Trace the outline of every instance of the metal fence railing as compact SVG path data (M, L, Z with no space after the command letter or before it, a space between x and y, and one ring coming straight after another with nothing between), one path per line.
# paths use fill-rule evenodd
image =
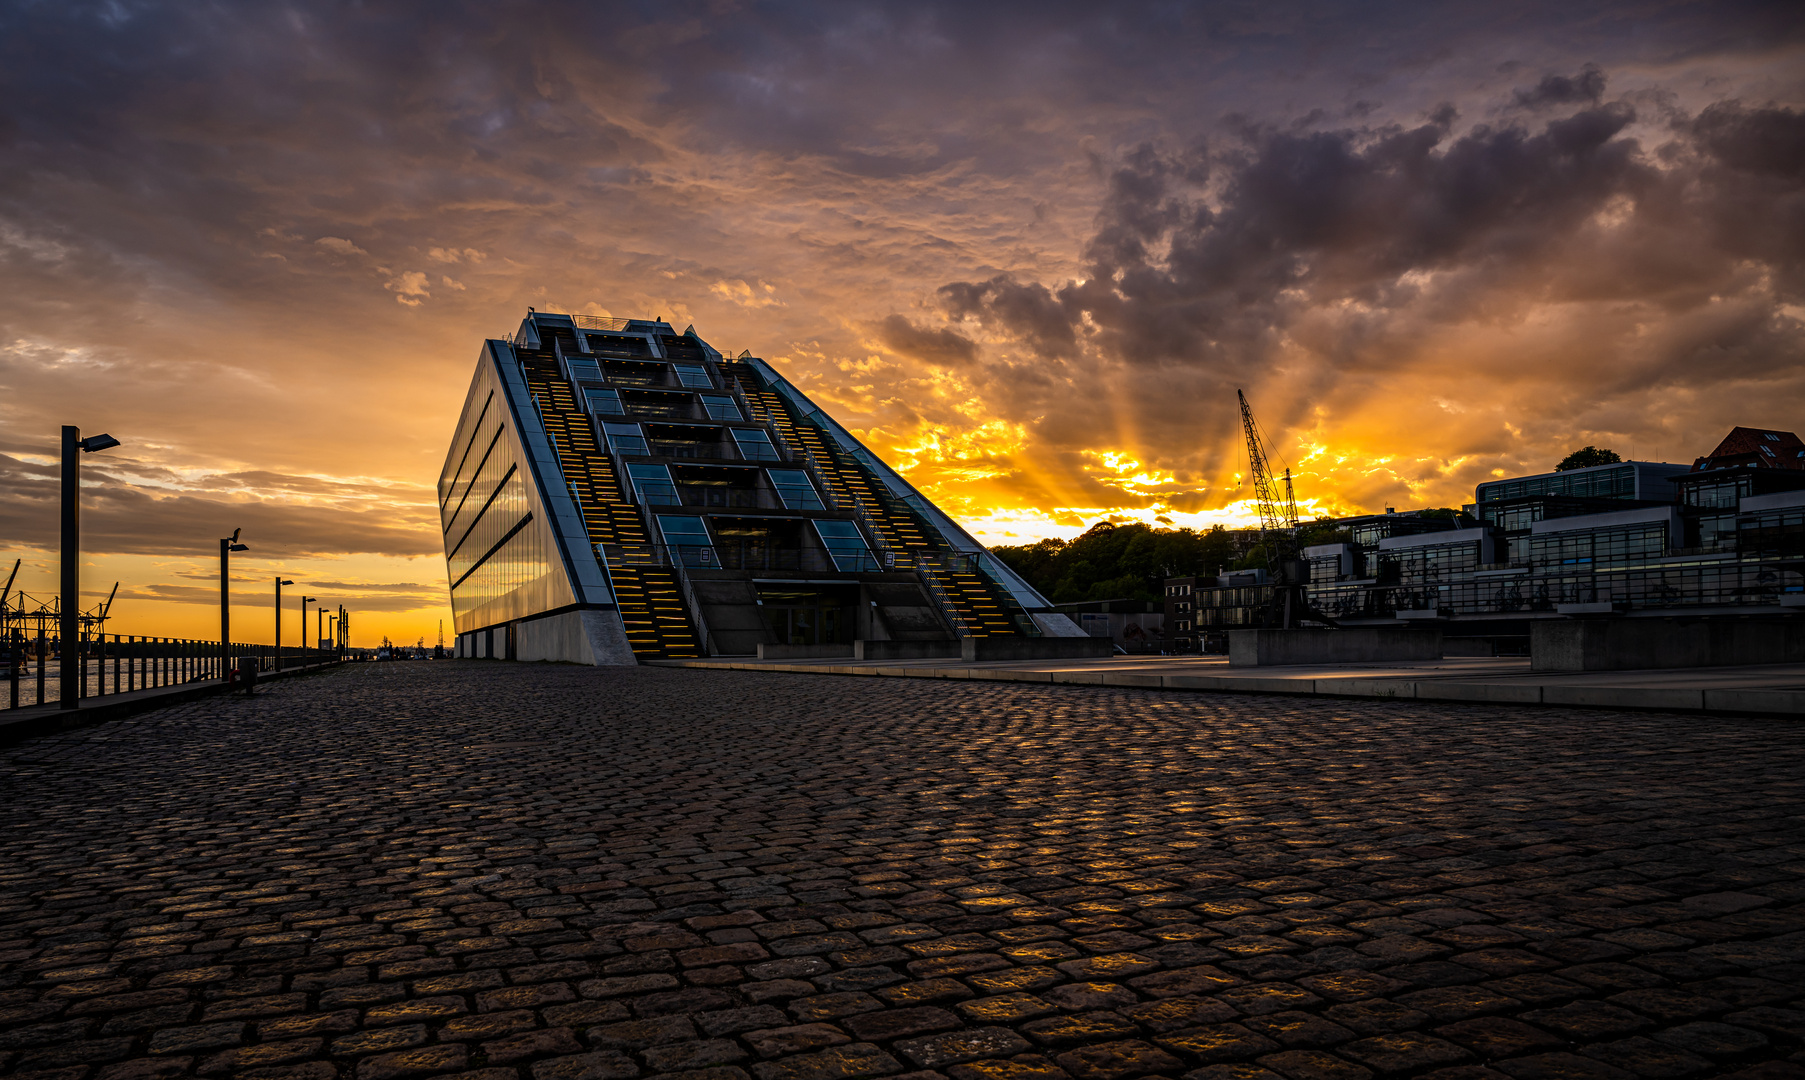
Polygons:
M834 552L813 548L783 547L749 544L716 543L711 545L613 544L597 545L608 566L671 567L676 559L689 569L704 569L836 572L881 572L895 567L885 565L885 560L867 550Z
M29 635L17 632L0 642L0 680L4 680L0 711L60 701L64 662L80 664L79 697L86 699L221 678L222 650L220 641L151 636L106 634L84 636L75 650L67 656L58 637L46 634ZM284 648L279 653L270 645L234 644L225 651L234 667L241 657L256 657L259 671L285 670L341 658L338 653L312 649Z
M610 332L625 331L632 320L624 318L603 317L571 313L570 317L575 325L580 328Z

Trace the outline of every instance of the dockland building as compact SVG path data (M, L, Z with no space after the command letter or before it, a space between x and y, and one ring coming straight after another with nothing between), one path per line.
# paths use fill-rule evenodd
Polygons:
M1634 461L1482 482L1459 518L1411 512L1355 517L1331 523L1339 539L1306 547L1312 605L1347 626L1424 625L1504 651L1527 649L1530 623L1537 619L1664 616L1737 617L1805 612L1805 445L1793 432L1736 426L1713 451L1687 465ZM1172 652L1222 649L1225 631L1262 626L1271 587L1243 572L1214 579L1173 579L1168 584L1167 638Z
M754 654L761 645L839 650L854 640L937 643L972 637L1082 635L1069 620L760 357L723 355L689 329L680 333L663 321L532 312L512 337L484 343L438 486L458 656L624 665L647 659Z

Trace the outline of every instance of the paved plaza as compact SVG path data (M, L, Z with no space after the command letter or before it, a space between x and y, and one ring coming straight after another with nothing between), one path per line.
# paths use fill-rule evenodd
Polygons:
M1792 721L1401 701L1266 697L1148 689L654 668L608 670L479 662L358 665L265 688L255 699L217 698L0 750L0 1073L72 1080L145 1080L186 1075L365 1080L457 1074L473 1080L589 1080L675 1075L693 1080L1279 1078L1805 1077L1805 728Z

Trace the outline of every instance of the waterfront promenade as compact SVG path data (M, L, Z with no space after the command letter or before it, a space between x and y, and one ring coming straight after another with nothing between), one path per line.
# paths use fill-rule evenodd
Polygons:
M76 1080L148 1080L187 1075L319 1080L464 1074L471 1080L946 1078L950 1080L1125 1080L1141 1076L1295 1080L1805 1076L1805 753L1796 724L1774 719L943 679L867 678L772 672L446 662L360 665L23 743L0 752L0 1074Z

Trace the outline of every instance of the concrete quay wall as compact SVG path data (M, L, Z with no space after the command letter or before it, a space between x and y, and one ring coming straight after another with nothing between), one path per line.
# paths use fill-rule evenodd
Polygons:
M860 660L898 660L903 659L950 658L960 656L960 642L951 638L943 640L858 640L853 643L853 656Z
M1805 619L1784 616L1772 618L1609 618L1536 621L1531 628L1531 666L1533 671L1592 671L1715 667L1794 663L1805 661Z
M1042 637L1034 638L1010 636L1006 637L965 638L960 641L960 655L964 662L1093 658L1113 656L1115 645L1109 638L1077 637Z
M1439 629L1396 628L1313 629L1301 628L1287 630L1265 629L1228 632L1231 667L1328 664L1442 659L1442 635Z

